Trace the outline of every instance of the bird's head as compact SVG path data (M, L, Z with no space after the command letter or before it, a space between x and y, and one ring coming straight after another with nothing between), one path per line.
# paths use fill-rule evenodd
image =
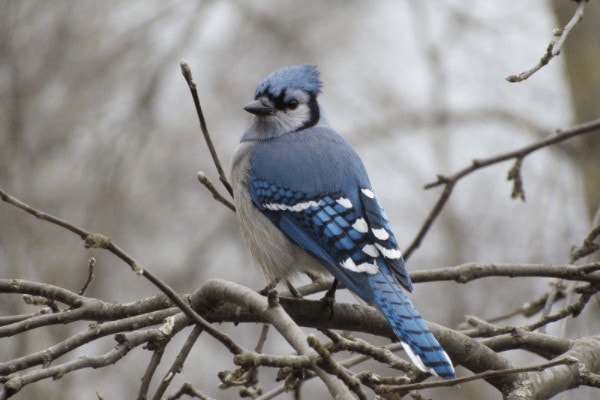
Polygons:
M321 89L321 83L319 79L319 71L313 65L304 64L283 68L272 73L262 80L256 90L255 99L243 108L257 117L255 122L258 128L269 132L269 136L277 136L288 132L295 131L313 126L319 122L320 115L319 106L316 99Z

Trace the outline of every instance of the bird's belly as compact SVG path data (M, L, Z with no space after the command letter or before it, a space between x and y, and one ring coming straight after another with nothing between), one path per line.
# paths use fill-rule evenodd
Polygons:
M285 279L302 272L308 272L321 275L327 272L322 263L316 258L304 250L289 239L265 216L255 207L249 197L249 192L239 185L234 185L234 199L237 215L241 222L241 232L255 262L260 267L268 282Z

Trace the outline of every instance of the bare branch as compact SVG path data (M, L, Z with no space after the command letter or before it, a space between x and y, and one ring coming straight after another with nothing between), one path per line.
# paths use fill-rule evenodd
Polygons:
M36 352L5 362L0 363L0 374L5 374L12 373L36 366L42 366L48 364L74 349L82 346L99 338L125 331L135 327L143 328L147 326L155 325L165 318L174 315L178 312L178 308L172 308L142 315L96 325L91 328L70 337L58 343L43 350Z
M549 399L561 392L574 388L579 384L586 382L585 377L592 373L597 373L600 369L600 359L597 355L600 348L600 337L595 336L575 340L569 350L561 356L561 359L576 361L573 363L567 363L546 369L540 372L534 372L527 374L526 378L512 388L508 392L504 393L505 398L511 400L522 400L526 399L533 400ZM529 395L523 397L524 389Z
M431 388L436 387L452 386L458 384L481 379L487 379L526 372L535 371L542 371L555 366L572 365L577 363L577 361L569 357L565 357L560 359L544 363L526 367L512 368L500 370L488 371L460 378L449 380L442 380L429 382L409 384L395 386L387 385L376 386L375 391L380 394L395 392L401 392L410 390Z
M444 186L444 190L423 224L415 238L404 252L405 259L408 259L413 252L419 247L423 239L443 209L449 198L455 185L459 180L473 172L486 167L512 159L521 160L530 154L542 148L551 146L580 135L600 132L600 119L590 121L565 130L557 130L556 134L527 146L519 149L488 158L473 160L471 165L462 169L450 176L438 175L437 180L425 185L425 189L430 189L439 186ZM518 185L522 188L522 183L519 179ZM515 194L519 195L518 189Z
M600 238L600 225L596 225L588 234L584 240L581 246L573 249L570 254L569 258L569 262L572 263L582 258L590 255L599 250L600 250L600 243L595 242Z
M153 400L160 400L175 376L182 371L184 363L192 348L198 338L202 332L202 328L200 326L196 325L188 337L181 350L171 366L163 378L153 397Z
M151 380L162 359L164 352L167 343L160 343L153 351L152 356L149 363L147 368L141 380L141 384L137 399L140 400L146 400L148 396L148 391Z
M79 235L85 242L85 247L100 248L108 250L127 263L137 274L141 275L151 282L159 289L178 307L191 319L196 323L200 325L212 336L218 340L223 344L234 354L238 354L243 350L229 336L213 326L192 309L185 299L184 299L167 284L150 271L141 267L141 264L128 254L121 249L106 236L100 234L88 232L72 224L51 215L42 212L28 205L0 190L0 198L6 202L15 206L39 218L50 222L65 228Z
M535 66L528 70L516 75L511 75L505 78L508 81L513 83L517 82L521 82L527 79L546 65L555 57L559 55L569 33L583 18L585 4L586 4L588 0L576 0L579 4L573 16L564 28L555 30L553 34L559 37L558 42L551 41L548 46L545 53L540 60Z
M85 368L101 368L115 363L125 356L130 350L142 344L155 340L160 340L165 338L165 332L159 328L144 331L140 331L124 334L118 334L116 337L118 344L113 350L99 356L85 356L72 361L68 361L57 365L25 372L22 374L10 374L4 385L0 390L0 399L5 399L15 394L27 385L46 378L58 379L70 372ZM171 332L176 332L184 327L188 322L187 318L182 316L176 319L176 328Z
M0 199L27 212L32 215L39 219L50 222L54 224L62 227L78 235L81 239L85 240L89 233L75 226L68 222L61 219L45 213L34 208L7 194L7 193L0 189Z
M167 398L169 400L176 400L180 398L184 395L186 395L197 398L201 400L215 400L202 393L196 389L189 383L184 383L181 387L174 395Z
M452 280L461 283L466 283L480 278L501 276L508 277L546 277L600 284L600 266L600 261L587 264L579 265L555 265L533 264L490 264L468 263L453 267L413 271L410 274L411 279L414 283Z
M481 343L486 346L495 351L500 352L517 349L521 349L535 353L545 358L549 359L557 357L563 354L569 350L573 344L571 340L541 333L527 331L517 328L510 332L482 340Z
M357 331L392 338L394 334L382 315L376 309L352 304L334 303L333 317L329 319L330 311L318 300L304 300L292 298L280 298L279 301L293 322L286 324L277 320L283 327L274 326L289 341L301 341L304 334L297 330L296 324L321 329L336 329ZM210 321L253 322L273 322L272 317L268 318L265 310L258 307L261 303L248 303L248 296L262 298L258 294L235 284L212 278L201 288L196 291L190 298L194 307L205 310L204 314ZM476 341L461 334L433 323L428 323L429 327L453 361L473 371L478 372L491 369L505 369L513 367L507 360ZM493 382L496 387L511 383L503 381ZM236 304L222 304L215 309L214 305L224 301ZM308 354L309 360L316 356L309 353L299 353L303 355ZM281 330L285 327L291 331Z
M44 326L56 324L63 324L80 320L102 321L113 320L167 308L173 305L162 295L152 297L128 304L116 303L107 303L100 300L79 296L69 290L46 284L21 280L10 280L0 279L0 293L21 293L39 295L49 299L56 300L69 305L70 309L50 314L33 314L30 318L18 320L0 327L0 337L12 336L22 332Z
M240 285L216 279L211 279L196 293L202 302L216 304L225 300L241 306L247 307L251 312L260 315L277 329L290 345L301 355L309 355L315 352L307 344L305 334L296 324L279 304L278 300L271 295L268 302L259 294ZM311 368L325 384L333 397L342 398L351 398L351 394L348 388L340 381L315 365Z
M312 335L308 335L307 340L308 344L318 353L321 359L320 365L327 371L336 376L345 383L348 388L357 395L359 399L363 400L367 399L366 393L362 390L360 381L357 379L338 363L334 360L327 348Z
M201 171L197 172L197 177L200 183L202 183L212 194L214 199L226 206L234 212L236 211L234 204L221 195L216 188L210 179Z
M94 273L95 259L96 258L92 257L88 260L88 275L87 279L79 293L80 296L84 296L89 286L94 279Z
M217 170L220 180L230 195L233 195L232 187L228 181L220 162L219 158L209 133L201 107L197 90L196 85L193 79L190 67L185 60L181 60L180 65L183 75L191 92L200 123L200 127L206 143L208 147L214 164Z

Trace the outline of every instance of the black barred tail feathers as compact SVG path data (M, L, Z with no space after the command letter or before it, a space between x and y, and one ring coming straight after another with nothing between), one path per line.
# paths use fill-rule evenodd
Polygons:
M369 283L373 291L375 304L385 317L402 344L412 362L425 372L430 372L444 379L455 379L455 371L448 356L405 294L389 272L385 268L377 274L368 276Z

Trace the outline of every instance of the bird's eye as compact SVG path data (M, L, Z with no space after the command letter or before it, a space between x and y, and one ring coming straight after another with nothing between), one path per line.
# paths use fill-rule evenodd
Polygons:
M297 108L299 104L298 100L292 99L287 104L287 108L291 110L293 110Z

